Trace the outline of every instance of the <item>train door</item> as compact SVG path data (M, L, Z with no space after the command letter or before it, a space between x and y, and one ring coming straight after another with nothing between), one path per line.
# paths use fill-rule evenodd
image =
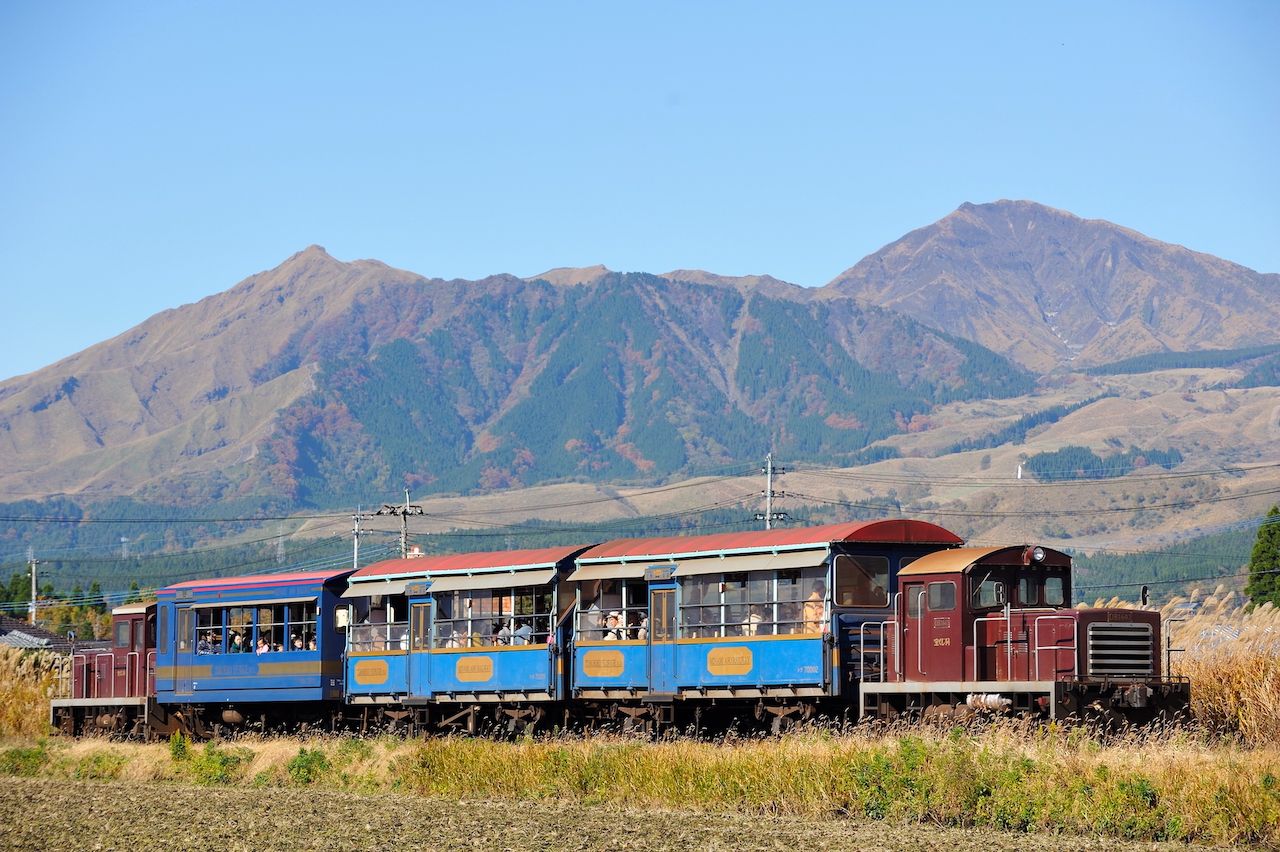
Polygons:
M903 589L903 605L905 612L903 623L901 655L903 660L902 673L904 681L924 680L928 674L924 666L924 618L926 591L924 583L908 583Z
M674 694L676 687L676 614L674 582L651 585L649 596L650 616L649 646L648 651L650 694Z
M148 651L146 645L147 617L145 611L132 621L132 635L129 653L126 658L127 696L145 696L147 692L147 671L146 660Z
M433 607L432 601L429 599L422 602L415 601L410 604L410 644L406 675L408 695L416 697L426 697L431 695L429 666L431 657L430 651L432 631L431 611Z
M176 675L174 692L179 695L190 695L193 691L193 660L195 636L195 612L189 605L177 609L175 644L175 663Z

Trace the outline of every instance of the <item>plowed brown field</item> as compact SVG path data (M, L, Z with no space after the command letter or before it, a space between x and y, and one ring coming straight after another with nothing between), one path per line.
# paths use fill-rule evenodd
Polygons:
M7 778L0 781L0 849L45 850L218 850L371 849L546 850L614 850L636 852L651 850L841 850L936 850L950 852L1041 849L1086 850L1188 850L1186 845L1124 843L1109 839L996 833L837 819L814 820L613 808L538 802L462 802L401 795L362 795L331 791L270 788L206 788L168 784L110 783Z

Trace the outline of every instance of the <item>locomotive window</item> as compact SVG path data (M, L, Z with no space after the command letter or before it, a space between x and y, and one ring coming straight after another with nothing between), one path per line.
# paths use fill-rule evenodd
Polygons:
M974 608L985 608L998 606L1001 602L1003 584L988 574L981 581L975 582L972 587L971 599Z
M1062 606L1065 602L1065 589L1063 577L1058 576L1050 576L1045 578L1044 585L1044 601L1047 605L1054 606Z
M1019 579L1018 590L1018 602L1025 606L1033 606L1039 603L1039 578L1025 576Z
M907 614L909 618L920 618L921 602L925 594L925 590L919 585L908 586L905 592L907 599Z
M138 618L134 623L133 650L142 650L145 646L145 631L146 625L145 618Z
M955 584L951 582L937 582L928 584L928 609L932 612L942 612L954 610L956 602Z
M836 585L835 604L842 607L884 607L889 605L888 585L889 563L886 557L858 556L842 554L835 557L835 581Z
M157 612L158 625L156 637L159 640L153 643L159 648L162 644L167 647L169 643L168 626L168 607L160 606Z
M123 648L128 647L130 636L130 622L121 620L116 623L115 632L115 646Z

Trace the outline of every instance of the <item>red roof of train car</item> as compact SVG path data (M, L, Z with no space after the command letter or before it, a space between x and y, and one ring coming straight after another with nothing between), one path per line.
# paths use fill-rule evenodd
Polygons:
M308 583L320 584L332 579L344 576L352 572L348 569L340 571L329 570L325 571L294 572L192 580L170 585L156 593L161 595L181 589L206 591L242 588L267 588L278 586Z
M592 547L579 557L579 562L682 556L772 549L801 549L845 542L960 544L963 540L953 533L932 523L902 519L891 519L761 531L740 532L706 535L614 540Z
M583 551L589 545L577 545L534 549L503 551L463 553L387 560L364 567L352 575L351 581L355 582L373 577L412 575L423 575L444 572L513 568L550 567Z

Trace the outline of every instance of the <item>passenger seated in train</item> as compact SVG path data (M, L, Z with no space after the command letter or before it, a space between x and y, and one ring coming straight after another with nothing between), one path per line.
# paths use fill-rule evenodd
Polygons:
M512 636L512 645L523 646L531 643L533 632L532 628L526 619L518 619L517 626Z
M648 637L648 618L647 614L641 617L635 632L636 639L642 641L647 641Z
M821 583L815 583L803 606L803 620L806 633L817 633L822 631L824 618L824 608L825 585Z
M270 644L268 640L265 636L260 636L257 643L256 650L256 654L262 654L270 652Z
M761 625L765 620L762 605L754 604L750 606L748 614L742 623L742 635L747 636L754 636L765 632L761 629Z
M620 625L621 615L618 611L611 611L606 618L604 628L603 639L606 641L618 641L626 639L626 630Z
M512 633L509 623L502 623L494 633L494 645L506 646L511 644Z
M228 650L229 653L241 653L247 651L248 647L244 642L242 635L238 630L231 633L231 639Z
M218 634L211 630L205 633L203 638L197 642L197 654L208 655L213 654L217 654L221 652L221 639Z

